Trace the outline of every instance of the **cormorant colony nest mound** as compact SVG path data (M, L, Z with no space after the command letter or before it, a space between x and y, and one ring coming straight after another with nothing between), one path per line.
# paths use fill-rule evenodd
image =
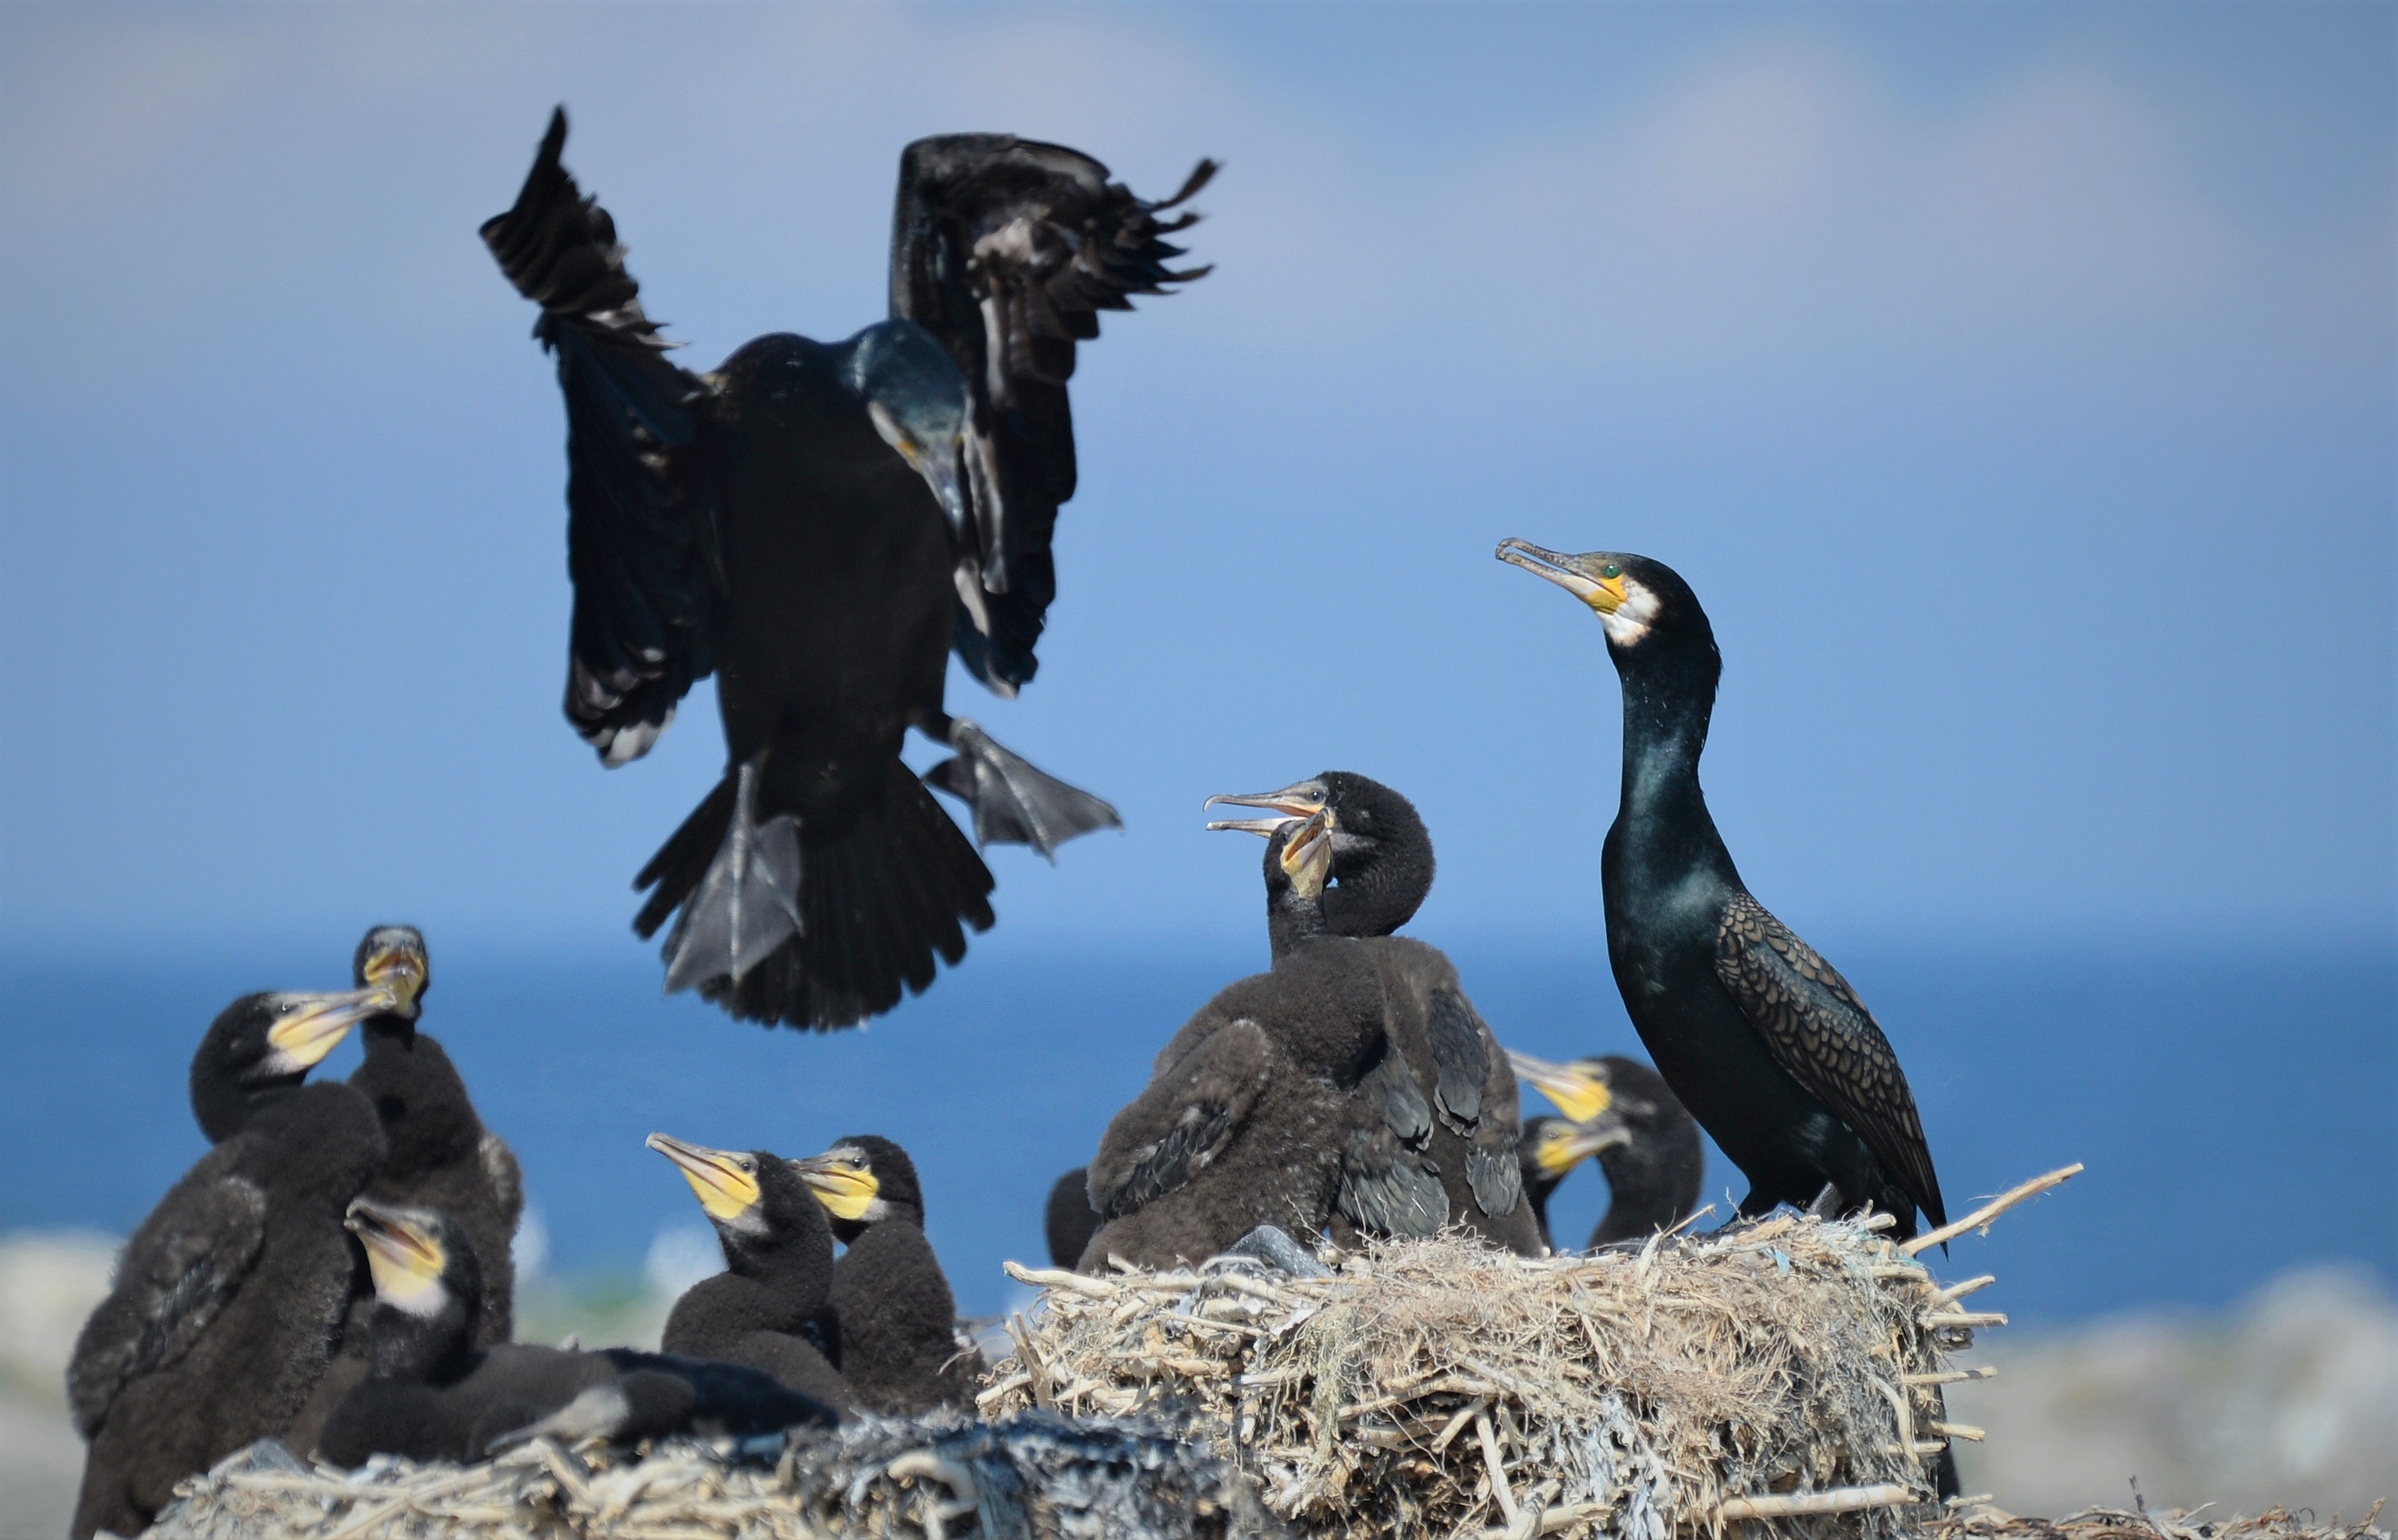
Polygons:
M926 1540L1244 1540L1250 1536L1507 1536L1930 1535L1957 1540L2389 1540L2371 1524L2312 1529L2279 1511L2247 1521L2094 1511L2053 1523L1933 1500L1932 1465L1947 1440L1982 1436L1942 1417L1938 1387L1987 1372L1947 1362L1998 1316L1963 1304L1988 1277L1943 1286L1916 1257L2073 1174L2074 1168L2027 1183L1942 1231L1895 1245L1876 1223L1776 1216L1702 1236L1664 1236L1634 1250L1530 1261L1453 1239L1376 1242L1322 1278L1247 1268L1224 1259L1194 1271L1121 1270L1105 1278L1016 1267L1009 1272L1045 1290L977 1400L986 1419L869 1420L802 1435L759 1461L684 1442L622 1458L543 1442L466 1469L379 1461L357 1474L306 1467L272 1444L256 1445L187 1484L155 1533L209 1540L603 1536L632 1540L922 1536Z

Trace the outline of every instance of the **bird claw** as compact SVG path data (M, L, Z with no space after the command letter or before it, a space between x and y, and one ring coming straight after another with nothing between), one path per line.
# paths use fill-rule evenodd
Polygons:
M1048 775L994 741L977 724L962 718L953 721L947 741L958 753L927 771L922 778L932 787L970 804L977 844L1021 843L1054 859L1054 848L1073 837L1103 827L1122 828L1120 817L1109 803Z
M1260 1224L1213 1261L1222 1263L1260 1263L1296 1278L1331 1277L1331 1271L1277 1225Z

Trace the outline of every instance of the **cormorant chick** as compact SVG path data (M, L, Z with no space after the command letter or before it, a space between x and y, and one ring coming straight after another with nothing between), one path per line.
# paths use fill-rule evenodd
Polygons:
M904 150L889 257L891 317L833 344L779 332L751 340L707 375L676 367L628 273L612 218L563 169L561 108L514 206L480 232L508 279L543 310L533 333L556 356L568 422L569 566L575 591L565 714L611 767L644 754L693 682L714 672L728 755L724 777L635 880L652 892L634 926L645 938L680 912L664 949L669 991L693 987L741 1018L829 1030L882 1013L964 955L964 931L991 924L990 870L925 790L928 784L970 804L977 841L1027 843L1041 851L1119 819L1108 804L1046 775L944 709L948 655L1004 697L1029 680L1054 587L1052 528L1077 479L1066 384L1100 313L1201 276L1165 265L1180 250L1163 239L1195 217L1162 218L1213 173L1206 161L1165 204L1138 199L1091 158L1065 147L983 133L919 140ZM920 779L899 759L909 727L957 751Z
M340 1044L356 1022L394 1006L397 997L385 989L364 989L343 993L265 992L245 995L227 1006L212 1022L195 1053L189 1074L190 1103L201 1130L213 1145L239 1131L255 1109L302 1083L307 1074Z
M1451 1223L1520 1254L1536 1254L1543 1247L1537 1216L1522 1200L1517 1089L1500 1046L1462 989L1455 967L1442 952L1420 941L1392 934L1414 914L1431 889L1435 863L1429 832L1410 802L1393 789L1354 772L1330 771L1269 794L1212 796L1207 802L1262 807L1288 819L1325 815L1332 831L1332 883L1320 898L1324 922L1330 934L1365 939L1391 1001L1385 1026L1395 1056L1368 1076L1361 1095L1368 1104L1353 1138L1339 1210L1355 1228L1368 1233L1428 1235ZM1209 827L1270 833L1277 819L1218 822Z
M380 926L362 938L354 959L354 978L364 989L384 991L395 1004L365 1020L361 1031L366 1058L349 1082L370 1099L384 1126L390 1154L367 1194L380 1204L432 1209L444 1215L474 1252L482 1299L473 1344L478 1347L510 1340L513 1325L513 1242L523 1205L520 1168L509 1146L483 1127L458 1073L438 1039L416 1029L424 993L430 987L429 959L422 934L411 926Z
M792 1162L830 1218L831 1234L846 1247L833 1269L831 1301L838 1327L841 1372L862 1408L885 1413L914 1414L941 1406L969 1406L980 1366L979 1354L957 1342L955 1299L923 1230L923 1201L913 1162L895 1141L873 1134L844 1137L822 1155Z
M1199 1261L1221 1253L1262 1224L1311 1240L1324 1230L1342 1184L1342 1155L1358 1082L1384 1053L1384 985L1363 942L1327 933L1318 902L1331 867L1330 819L1322 814L1279 826L1269 836L1264 866L1274 966L1220 990L1159 1053L1151 1084L1111 1121L1089 1169L1089 1192L1103 1221L1079 1263L1084 1272L1103 1271L1112 1255L1147 1267Z
M1559 1107L1567 1118L1541 1120L1556 1126L1535 1155L1547 1185L1542 1196L1543 1230L1547 1235L1544 1197L1582 1157L1595 1154L1609 1183L1610 1203L1586 1243L1590 1250L1646 1236L1679 1224L1697 1208L1704 1177L1704 1153L1698 1126L1655 1071L1638 1060L1620 1056L1587 1058L1561 1064L1511 1050L1508 1058L1519 1080L1532 1084Z
M755 1370L624 1349L590 1352L509 1344L480 1349L472 1341L472 1323L480 1318L479 1284L471 1243L440 1214L359 1199L351 1206L347 1224L364 1245L376 1299L365 1331L373 1371L333 1409L317 1452L330 1463L353 1467L380 1452L419 1461L474 1462L501 1447L547 1434L573 1441L596 1436L622 1443L679 1435L749 1437L834 1419L829 1410Z
M1722 665L1710 624L1688 583L1663 563L1627 553L1562 554L1510 538L1497 556L1568 589L1599 616L1623 691L1623 766L1620 807L1600 852L1610 963L1629 1015L1667 1084L1752 1183L1737 1212L1759 1215L1785 1202L1806 1208L1827 1196L1847 1210L1870 1205L1894 1216L1900 1238L1914 1235L1919 1207L1938 1226L1946 1211L1912 1093L1889 1041L1841 975L1748 894L1707 810L1697 775Z
M1051 1190L1044 1210L1044 1236L1053 1264L1060 1268L1074 1269L1102 1221L1090 1203L1088 1168L1078 1168L1060 1176Z
M90 1446L72 1533L84 1540L104 1528L123 1536L141 1533L168 1500L177 1482L259 1438L280 1435L303 1404L330 1358L348 1299L355 1263L342 1215L384 1156L383 1137L369 1103L346 1085L313 1084L285 1089L257 1104L244 1126L200 1159L136 1231L119 1260L115 1286L84 1325L68 1369L67 1386L74 1421Z
M766 1151L718 1151L653 1132L644 1142L677 1165L718 1234L728 1271L693 1285L674 1304L663 1331L662 1346L667 1353L749 1366L772 1374L783 1384L846 1414L860 1403L838 1368L841 1338L831 1304L834 1267L832 1236L825 1214L795 1164Z

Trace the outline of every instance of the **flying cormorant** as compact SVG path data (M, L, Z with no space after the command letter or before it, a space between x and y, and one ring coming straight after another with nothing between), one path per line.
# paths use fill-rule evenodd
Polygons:
M833 1243L826 1214L794 1164L767 1151L719 1151L653 1132L645 1144L671 1160L683 1175L720 1237L728 1271L694 1284L674 1304L660 1343L667 1353L745 1365L768 1372L787 1385L845 1413L860 1404L838 1369L840 1332L832 1308Z
M363 989L341 993L265 992L243 996L225 1008L212 1022L195 1053L189 1077L190 1101L196 1122L212 1145L239 1131L254 1110L293 1087L344 1038L355 1023L393 1006L397 998L384 990Z
M1111 1121L1089 1169L1089 1193L1104 1222L1080 1260L1084 1272L1104 1271L1111 1255L1139 1265L1165 1266L1219 1255L1260 1225L1273 1224L1307 1242L1321 1233L1340 1192L1345 1132L1354 1119L1357 1083L1385 1052L1383 984L1362 942L1327 934L1318 902L1332 864L1329 819L1320 816L1286 821L1270 833L1264 864L1273 967L1220 990L1160 1051L1150 1085Z
M378 1452L465 1464L485 1458L494 1448L548 1433L571 1442L592 1436L621 1443L678 1435L749 1437L834 1419L829 1409L756 1370L625 1349L590 1352L514 1344L479 1347L472 1341L472 1323L480 1317L479 1283L471 1243L440 1213L360 1199L351 1206L347 1224L364 1245L376 1299L366 1330L373 1371L333 1411L314 1452L332 1464L355 1467Z
M1550 1125L1538 1145L1527 1122L1528 1174L1537 1165L1546 1184L1538 1198L1543 1236L1548 1235L1545 1196L1580 1159L1595 1155L1609 1182L1610 1205L1594 1229L1586 1246L1591 1250L1648 1236L1681 1223L1697 1207L1704 1178L1704 1154L1698 1126L1653 1069L1637 1060L1612 1055L1557 1063L1512 1050L1508 1056L1519 1082L1529 1082L1559 1108L1566 1118L1531 1120Z
M1051 1190L1044 1210L1044 1236L1052 1262L1057 1267L1074 1269L1102 1221L1090 1203L1088 1168L1078 1168L1060 1176Z
M363 1022L364 1060L348 1082L370 1099L384 1126L390 1152L367 1195L382 1204L432 1209L443 1214L475 1253L482 1311L473 1337L477 1347L510 1340L513 1322L513 1242L523 1204L520 1166L507 1145L483 1127L456 1070L438 1039L418 1030L423 994L430 986L429 959L422 934L411 926L380 926L362 938L354 959L355 980L365 989L385 991L396 1003Z
M1721 668L1709 620L1686 581L1661 562L1626 553L1561 554L1510 538L1497 556L1566 588L1599 615L1623 692L1623 780L1619 812L1603 843L1601 868L1610 960L1628 1014L1668 1086L1752 1183L1737 1212L1753 1217L1784 1203L1811 1207L1828 1190L1843 1210L1872 1205L1893 1215L1901 1237L1914 1235L1919 1207L1936 1227L1947 1220L1912 1093L1893 1049L1871 1014L1837 971L1748 894L1707 811L1697 775Z
M625 265L612 218L561 168L562 108L512 209L483 225L482 236L517 290L544 307L534 335L556 355L568 416L569 566L575 590L565 713L609 766L645 753L693 682L715 671L729 762L722 779L637 877L652 893L634 925L646 938L680 909L665 948L669 991L692 987L742 1019L832 1029L883 1012L964 954L964 930L990 925L989 869L924 790L928 783L970 804L977 841L1027 843L1045 855L1073 835L1120 823L1109 804L1044 774L943 707L948 654L1004 697L1030 680L1054 583L1052 526L1077 477L1066 383L1100 312L1201 276L1165 265L1181 251L1162 238L1196 216L1159 217L1200 189L1215 168L1204 160L1172 199L1144 202L1079 152L1002 134L918 140L903 152L891 253L891 317L836 344L780 332L754 339L706 375L674 366ZM957 751L920 780L898 758L909 726Z
M912 1161L896 1142L874 1134L844 1136L822 1155L792 1162L829 1217L831 1233L845 1248L833 1269L831 1301L838 1329L841 1372L861 1406L872 1412L910 1415L944 1405L970 1407L980 1355L957 1340L955 1299L925 1235L923 1198Z
M292 1087L256 1107L244 1127L200 1159L138 1228L119 1260L114 1288L85 1323L66 1373L74 1421L90 1444L72 1533L85 1540L102 1528L128 1536L145 1530L179 1481L259 1438L280 1435L306 1400L332 1354L357 1266L342 1215L384 1158L384 1140L370 1105L348 1086L325 1083Z
M1451 1223L1521 1254L1538 1254L1542 1245L1537 1217L1521 1196L1517 1089L1503 1052L1462 991L1454 965L1435 948L1393 934L1415 913L1432 887L1435 865L1430 834L1410 802L1393 789L1354 772L1330 771L1270 793L1217 796L1207 801L1269 809L1284 819L1326 816L1331 831L1332 877L1319 902L1325 926L1334 936L1361 939L1381 974L1390 1005L1385 1027L1395 1054L1368 1075L1361 1093L1368 1113L1352 1136L1339 1209L1353 1226L1369 1233L1428 1235ZM1278 819L1222 821L1209 827L1270 833Z

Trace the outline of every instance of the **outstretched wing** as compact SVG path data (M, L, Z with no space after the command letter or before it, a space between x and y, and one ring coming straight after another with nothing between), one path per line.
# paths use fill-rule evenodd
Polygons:
M954 643L963 661L986 685L1011 696L1036 670L1034 652L1056 586L1050 547L1057 509L1074 493L1076 470L1067 385L1075 365L1075 344L1098 337L1099 310L1129 310L1131 295L1162 293L1207 271L1169 269L1181 250L1164 239L1197 216L1158 217L1197 193L1217 169L1203 159L1173 197L1154 204L1137 197L1095 159L1065 147L1001 135L971 134L921 139L903 151L892 250L891 313L924 327L949 352L969 382L970 406L964 459L975 516L975 548L961 553L957 611Z
M1089 1169L1089 1189L1095 1209L1107 1220L1136 1212L1166 1193L1186 1185L1226 1149L1266 1087L1276 1060L1266 1033L1251 1019L1240 1018L1226 1023L1162 1073L1111 1120Z
M1883 1168L1937 1226L1946 1223L1944 1205L1912 1093L1892 1047L1862 1001L1834 967L1745 892L1732 898L1720 925L1717 943L1716 973L1782 1067L1861 1137Z
M217 1315L258 1258L265 1236L265 1194L250 1181L210 1169L231 1162L220 1148L170 1193L126 1246L114 1289L85 1323L67 1370L67 1386L76 1427L88 1439L128 1385L179 1362Z
M568 414L569 568L575 589L565 713L612 767L646 753L693 682L713 671L710 617L721 584L703 480L678 462L697 433L706 384L664 357L671 344L644 313L609 213L582 193L559 161L568 126L562 107L555 113L516 205L481 225L481 236L518 291L543 306L533 335L556 356Z

